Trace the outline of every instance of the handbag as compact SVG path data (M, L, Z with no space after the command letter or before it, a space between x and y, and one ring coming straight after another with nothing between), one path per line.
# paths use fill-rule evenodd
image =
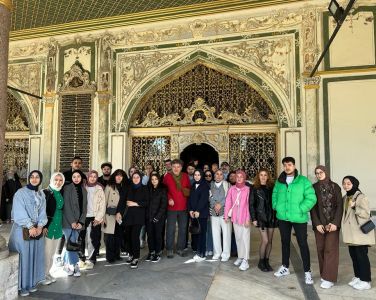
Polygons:
M191 219L191 220L189 228L189 232L192 234L199 234L201 232L201 228L198 218L195 218Z
M117 211L117 207L107 207L106 210L106 214L109 215L116 215Z
M376 227L374 223L371 219L371 213L370 215L370 219L360 226L360 230L365 234L369 234L368 233L375 229L375 227ZM359 227L359 223L358 216L355 214L356 221ZM360 194L358 194L356 198L353 200L355 201Z
M77 252L81 250L81 241L78 240L77 242L72 241L71 239L73 231L74 230L72 230L70 235L67 241L66 250L69 251Z
M23 240L27 241L34 240L39 240L43 235L43 230L42 233L39 235L34 237L29 235L29 230L30 229L22 227L24 228L22 228ZM38 226L34 225L35 228Z

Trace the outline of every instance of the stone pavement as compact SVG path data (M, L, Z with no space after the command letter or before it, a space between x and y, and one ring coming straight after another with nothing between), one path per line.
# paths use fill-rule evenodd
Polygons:
M279 299L326 299L330 300L349 299L376 299L376 283L373 284L373 289L366 291L357 291L347 285L353 276L351 260L346 246L341 244L340 255L339 282L332 289L326 290L320 288L320 277L318 273L318 265L313 232L309 230L308 236L311 253L312 268L315 282L314 286L305 286L304 277L295 239L293 237L291 256L290 276L278 279L273 276L272 272L264 273L257 269L259 236L257 229L252 228L250 270L243 272L233 265L234 258L225 263L210 260L200 263L193 263L190 256L183 258L176 256L172 259L163 258L159 263L141 262L137 270L132 270L122 262L114 265L107 264L103 256L99 257L99 261L93 270L84 270L80 278L66 277L60 268L54 274L59 277L57 282L49 286L40 286L38 291L25 299L146 299L177 299L207 300L266 299L270 300ZM271 264L276 270L280 264L281 249L279 233L276 229L271 259ZM376 275L376 247L372 247L369 254L371 261L372 273ZM4 236L11 229L6 224L0 229ZM142 249L142 257L146 256L148 250Z

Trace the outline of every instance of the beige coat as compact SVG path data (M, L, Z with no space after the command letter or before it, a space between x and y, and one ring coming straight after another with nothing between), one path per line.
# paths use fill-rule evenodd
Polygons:
M104 217L106 209L106 204L105 195L102 187L98 185L96 185L96 189L94 193L94 199L93 204L94 216L96 221L101 222L104 220Z
M120 195L117 189L113 189L112 187L108 186L106 186L104 193L105 195L106 203L105 207L117 207L118 203L119 203ZM106 225L105 227L103 223L102 226L102 232L106 233L107 234L114 234L116 221L115 215L111 215L105 214L104 219Z
M344 243L352 245L375 245L375 232L374 230L365 235L360 229L360 226L366 222L370 219L370 214L369 203L367 197L363 194L357 191L352 198L356 200L355 209L348 207L346 213L346 196L344 196L344 206L342 222L341 229L342 229L343 241ZM358 225L355 215L357 215L359 223Z

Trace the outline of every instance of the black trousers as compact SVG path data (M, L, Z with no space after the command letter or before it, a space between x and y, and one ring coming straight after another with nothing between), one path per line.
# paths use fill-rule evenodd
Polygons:
M126 247L126 251L135 259L139 259L140 257L140 235L141 229L143 225L136 224L134 225L126 225L125 228L125 233L126 241L125 245Z
M147 237L148 241L149 253L154 253L158 254L161 252L162 248L162 234L165 222L165 218L163 218L156 223L155 223L149 220L148 219L146 223Z
M362 281L371 282L371 270L370 263L368 255L368 246L366 245L360 245L358 246L349 246L349 253L351 257L353 263L354 275Z
M93 253L89 253L89 260L93 262L94 263L96 262L96 258L99 253L101 237L101 225L99 224L95 226L94 227L91 223L91 229L90 236L91 242L94 248L94 249Z
M113 262L117 259L120 258L120 252L121 242L123 231L123 227L119 226L117 222L116 221L114 234L104 234L104 238L106 249L106 260L109 262Z
M205 257L206 247L206 239L207 229L208 219L206 218L199 218L198 220L200 224L201 229L199 234L191 234L192 242L192 249L197 252L198 256Z
M295 232L296 237L300 250L300 252L303 263L304 272L310 271L310 254L308 245L307 240L307 223L295 223L287 221L279 220L279 226L281 238L282 248L282 263L285 267L289 268L290 249L291 233L293 227Z

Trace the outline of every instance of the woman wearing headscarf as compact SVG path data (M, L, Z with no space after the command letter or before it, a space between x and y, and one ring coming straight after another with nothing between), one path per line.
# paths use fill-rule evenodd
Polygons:
M100 243L101 237L101 225L103 221L106 207L105 204L105 196L102 185L98 181L99 176L97 171L92 170L87 173L87 180L84 186L87 192L87 210L85 224L83 228L80 232L81 248L81 256L80 258L83 263L83 266L87 269L92 269L96 261L96 257L99 252ZM87 243L88 255L89 260L87 262L85 257L86 237L87 234L89 238Z
M212 230L211 219L212 218L208 217L207 231L206 238L206 256L210 256L213 255L213 235ZM208 170L204 172L204 178L209 187L209 191L210 189L212 181L213 183L214 174L212 171Z
M77 243L79 235L79 231L84 227L87 211L87 192L83 185L84 174L79 170L74 170L72 173L72 182L64 187L64 198L63 221L63 231L66 238L66 242L70 241ZM80 277L79 258L78 251L66 251L64 259L65 265L65 270L69 276Z
M193 176L194 181L192 185L191 190L188 201L188 209L190 217L192 223L196 219L200 225L200 232L197 234L192 234L192 249L197 252L193 258L196 262L200 262L206 260L206 242L207 226L209 214L209 192L210 188L208 183L205 181L204 174L201 170L195 170Z
M343 209L343 201L340 187L331 180L328 172L325 166L320 165L315 168L315 175L318 180L313 186L315 190L317 201L311 212L312 227L314 231L315 235L317 250L321 280L321 288L331 288L337 280L338 275L339 255L339 231L341 224Z
M116 260L121 260L120 254L120 250L123 237L123 227L121 225L126 204L127 182L127 176L124 170L118 169L110 176L109 181L104 191L106 203L105 204L106 209L104 219L102 226L102 231L104 234L104 239L106 247L106 261L113 264Z
M140 256L140 236L141 228L145 225L146 213L146 208L149 202L149 191L147 186L142 185L142 175L139 171L135 171L131 177L132 183L128 191L126 199L127 211L124 217L125 219L125 236L127 240L126 247L129 253L129 258L126 262L126 264L130 264L130 268L134 269L138 268L138 264Z
M368 254L368 247L375 244L375 234L374 229L366 234L361 231L360 226L370 220L370 211L368 198L359 190L359 180L353 176L345 176L342 181L342 186L346 193L343 199L344 203L344 208L341 228L342 230L343 242L348 245L350 255L353 263L354 275L353 279L349 283L349 285L358 290L365 290L371 288L371 269Z
M61 191L65 181L64 174L57 172L52 174L48 188L43 190L46 200L46 212L48 220L43 230L45 238L45 268L46 280L42 283L45 285L49 284L52 282L56 282L56 278L53 277L50 273L51 268L53 264L54 255L59 244L63 233L62 230L62 221L64 201Z
M10 235L9 246L10 251L18 252L20 257L19 261L18 288L21 296L28 296L30 292L37 292L36 285L45 279L44 254L44 240L42 231L47 222L46 209L46 200L43 192L37 191L42 182L43 177L41 171L35 170L28 175L28 185L18 190L14 196L12 212L12 218L14 221Z
M272 245L274 230L277 226L276 212L272 209L272 195L274 184L269 171L262 167L255 176L253 188L250 195L250 212L252 221L255 226L259 228L261 241L259 249L259 260L258 267L261 271L266 272L273 270L269 263L269 259L272 248Z
M238 255L238 259L234 263L240 270L245 271L250 267L248 263L250 248L250 217L249 206L250 188L246 184L246 175L244 171L238 170L236 173L236 184L230 187L226 198L225 207L224 218L226 222L229 222L229 218L231 218L235 234Z

